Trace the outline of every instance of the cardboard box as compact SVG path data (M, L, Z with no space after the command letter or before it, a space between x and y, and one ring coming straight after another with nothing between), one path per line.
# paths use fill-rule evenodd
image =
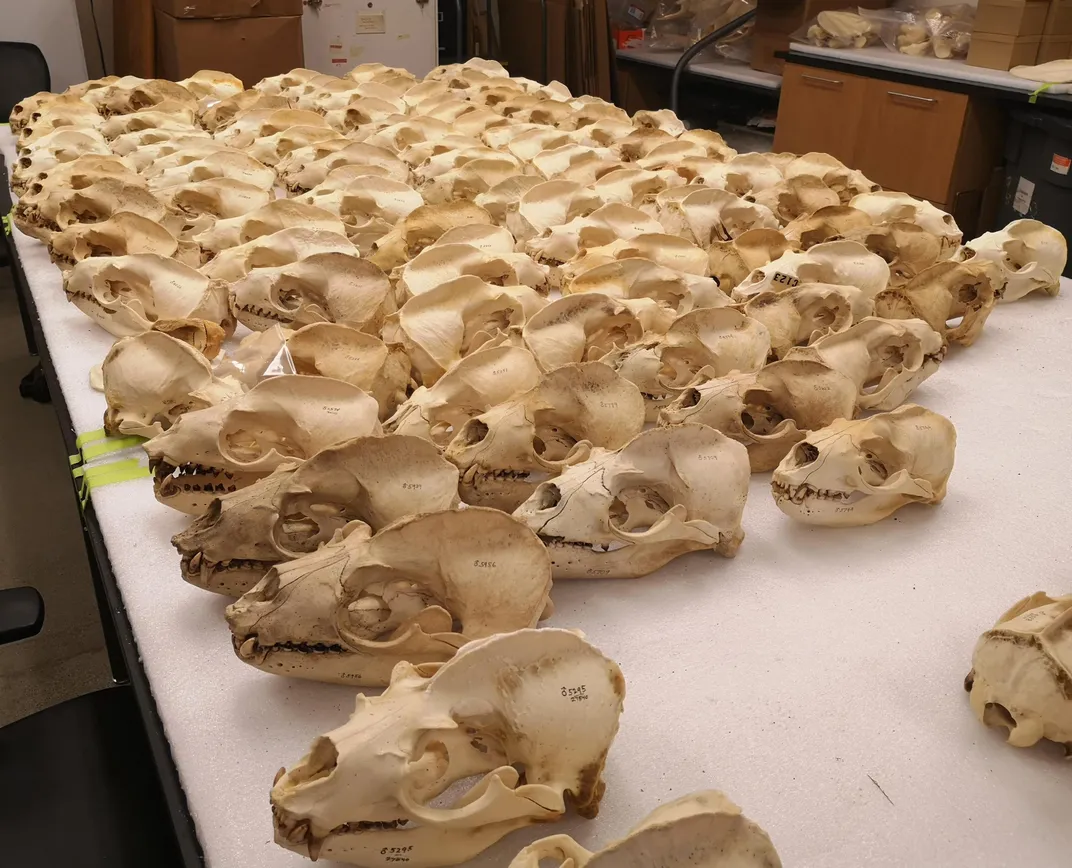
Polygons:
M819 12L830 10L840 10L850 6L869 9L886 8L889 4L889 0L859 0L850 4L843 0L757 0L757 11L754 29L754 33L778 34L789 35L816 17Z
M1048 15L1043 30L1043 36L1072 36L1072 0L1051 0Z
M1049 0L979 0L974 21L973 33L1018 37L1042 35L1049 10Z
M1039 50L1035 63L1040 64L1055 60L1072 58L1072 36L1042 36Z
M152 0L154 8L175 18L184 19L269 17L286 16L301 16L303 12L303 0Z
M1019 37L997 34L973 32L970 49L965 61L969 65L1001 70L1006 70L1019 65L1034 65L1039 51L1041 36L1027 36Z
M750 65L752 69L778 75L783 75L785 60L775 57L775 52L788 50L790 42L788 34L753 32L751 39L752 49L752 55Z
M181 80L202 69L212 69L230 73L238 77L249 87L263 78L283 73L304 64L301 16L218 19L178 19L156 10L156 74L164 79Z

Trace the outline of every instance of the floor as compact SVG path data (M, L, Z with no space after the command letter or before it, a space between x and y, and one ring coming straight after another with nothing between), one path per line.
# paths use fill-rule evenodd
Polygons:
M0 647L0 726L76 696L107 686L110 682L109 667L63 443L52 408L19 397L18 382L35 364L27 352L9 270L0 266L0 588L32 584L44 597L46 614L43 631L37 637Z

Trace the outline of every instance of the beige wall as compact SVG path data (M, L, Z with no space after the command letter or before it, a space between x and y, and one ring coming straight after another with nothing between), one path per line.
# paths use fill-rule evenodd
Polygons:
M90 7L90 0L75 0L84 49L87 70L90 78L97 78L106 74L101 69L100 52L94 30ZM92 0L96 16L108 74L114 71L112 0Z

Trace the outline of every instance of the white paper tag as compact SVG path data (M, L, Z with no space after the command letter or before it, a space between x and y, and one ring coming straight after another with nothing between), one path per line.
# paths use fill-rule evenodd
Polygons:
M357 33L362 34L386 34L386 16L384 12L373 12L371 13L358 13L357 18Z
M1035 183L1021 176L1018 183L1012 206L1014 211L1022 215L1026 215L1030 207L1035 187Z
M1072 164L1072 159L1066 156L1055 154L1052 157L1050 171L1062 175L1068 175Z

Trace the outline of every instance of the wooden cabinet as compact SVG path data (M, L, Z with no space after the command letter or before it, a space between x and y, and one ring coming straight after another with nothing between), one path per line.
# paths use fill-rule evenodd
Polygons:
M858 76L787 63L784 73L774 144L775 151L803 154L812 151L825 152L850 165L854 165L860 121L869 80Z
M947 203L951 201L951 187L969 104L967 95L875 79L867 80L866 109L861 118L855 161L856 168L884 187L936 202Z
M953 213L968 232L976 225L979 208L999 160L1003 139L1003 114L995 103L949 91L794 64L786 65L775 136L775 150L802 153L817 151L829 153L862 172L882 187L928 200Z

